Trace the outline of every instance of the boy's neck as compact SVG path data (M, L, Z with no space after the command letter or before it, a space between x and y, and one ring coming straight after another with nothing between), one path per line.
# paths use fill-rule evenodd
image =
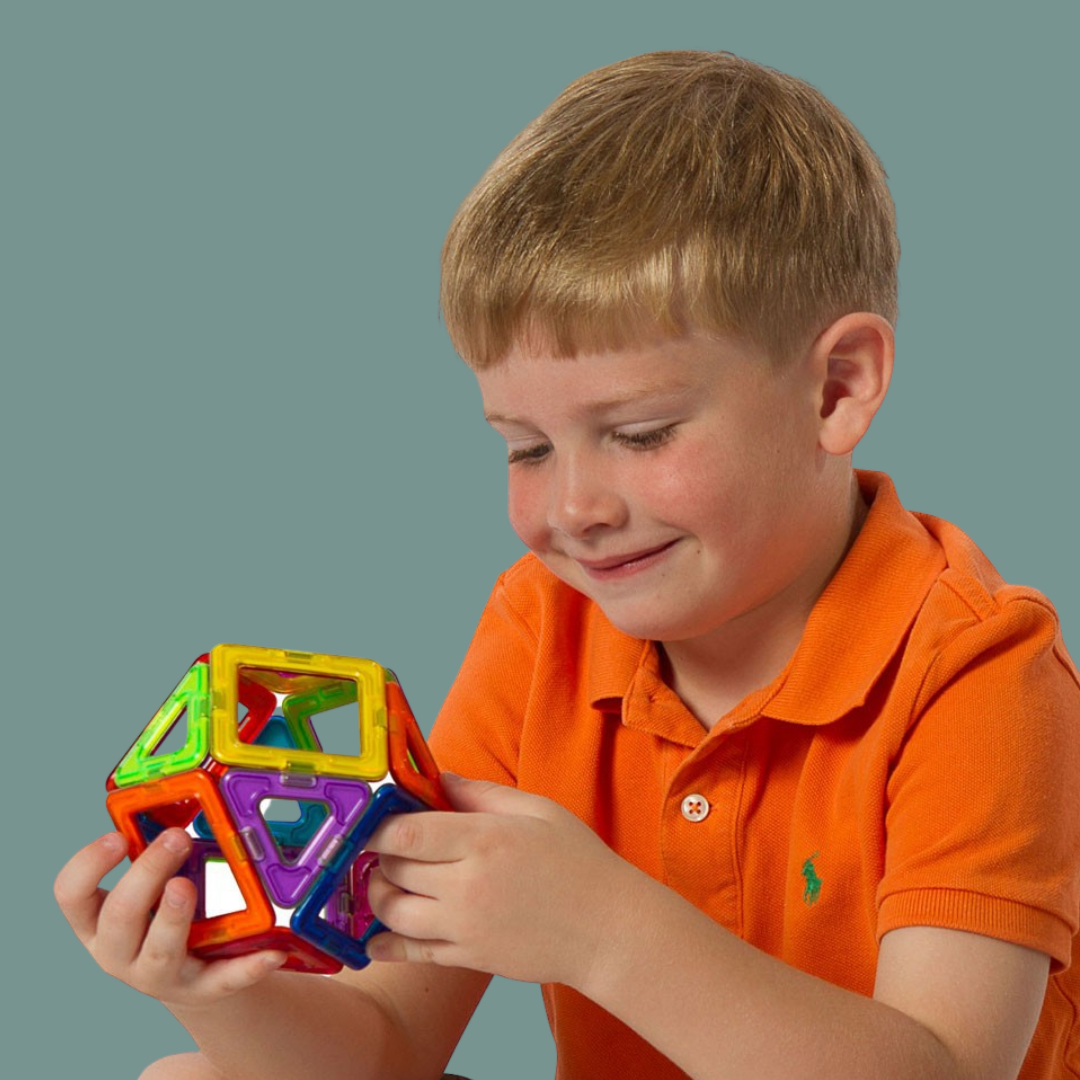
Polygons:
M835 531L835 542L822 549L821 555L789 589L708 634L686 641L658 643L663 677L695 717L709 731L746 696L768 685L782 672L796 650L813 607L842 562L865 521L868 509L852 472L848 512Z

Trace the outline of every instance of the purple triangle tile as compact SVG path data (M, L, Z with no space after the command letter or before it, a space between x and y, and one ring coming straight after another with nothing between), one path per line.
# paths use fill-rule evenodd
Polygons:
M261 878L274 902L283 908L295 906L340 844L344 835L363 812L371 798L371 788L363 781L303 774L257 772L233 768L221 780L222 794ZM288 855L280 849L260 809L260 804L267 799L322 802L328 807L328 815L301 850L290 849Z

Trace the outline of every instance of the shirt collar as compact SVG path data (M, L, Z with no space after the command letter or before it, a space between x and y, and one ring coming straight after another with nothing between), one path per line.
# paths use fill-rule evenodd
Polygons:
M864 702L882 671L896 654L931 586L946 564L942 550L915 516L903 509L891 480L882 473L859 471L855 473L870 511L851 549L815 604L799 644L787 666L769 685L749 695L730 713L726 727L740 726L761 716L808 725L829 724ZM649 731L691 746L701 738L701 728L662 680L655 645L618 632L595 605L589 605L588 694L595 709L620 712L624 723L636 728L636 710L629 707L631 700L643 694L649 701ZM822 675L842 671L840 678Z

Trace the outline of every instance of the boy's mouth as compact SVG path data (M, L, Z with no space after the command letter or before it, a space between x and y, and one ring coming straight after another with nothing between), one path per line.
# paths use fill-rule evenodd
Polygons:
M656 560L670 549L677 541L673 540L654 547L611 557L601 560L589 560L579 558L575 560L590 577L601 579L632 573Z

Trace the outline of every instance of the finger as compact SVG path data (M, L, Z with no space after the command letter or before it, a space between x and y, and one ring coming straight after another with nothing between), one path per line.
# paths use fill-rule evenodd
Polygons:
M408 962L441 964L455 966L452 959L452 945L443 941L415 940L393 932L387 931L373 936L366 945L366 953L371 960L379 962Z
M111 832L87 845L68 861L58 875L54 884L54 895L64 915L80 940L86 943L92 940L97 926L100 909L108 893L99 887L100 880L121 862L128 852L127 842L119 833Z
M460 815L444 812L419 812L391 814L379 825L366 845L367 851L427 862L451 862L459 860L466 852L466 839L469 823Z
M447 873L456 874L458 864L441 862L434 863L424 862L392 855L385 854L380 856L379 868L384 879L402 891L430 898L441 898L445 896L447 881Z
M385 875L377 868L371 872L367 899L372 911L382 924L401 934L415 939L436 940L442 937L439 921L440 905L433 899L401 890L386 879Z
M99 963L130 963L137 956L150 922L150 912L161 896L166 883L181 867L190 851L191 839L181 829L169 828L133 861L131 867L104 900L98 922L96 944Z
M188 938L196 902L196 890L192 881L174 877L166 883L157 909L151 921L138 955L138 977L141 988L173 981L188 960Z
M287 958L285 953L278 951L264 951L230 959L214 961L206 966L192 985L192 990L197 991L200 997L224 996L236 993L254 985L282 966Z
M480 812L507 815L546 817L552 804L548 799L505 785L489 781L467 779L452 773L443 772L441 776L445 792L456 811L468 813Z

